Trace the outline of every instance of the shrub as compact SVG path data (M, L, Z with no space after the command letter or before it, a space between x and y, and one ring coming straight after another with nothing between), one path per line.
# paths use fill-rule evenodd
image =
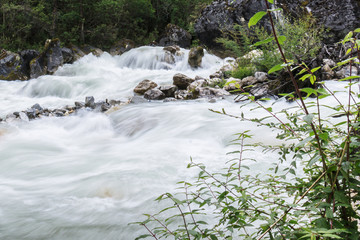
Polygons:
M349 82L344 90L347 94L346 99L339 99L336 94L317 80L314 74L319 68L310 69L305 65L297 66L303 68L301 80L309 79L312 83L321 86L317 89L309 88L299 89L296 80L290 70L291 62L285 57L281 48L279 48L283 62L273 70L287 69L296 90L292 95L299 104L294 107L276 112L271 108L267 108L246 93L251 104L255 104L269 114L270 118L250 119L243 114L239 116L229 115L223 110L214 112L247 121L254 122L278 133L276 138L281 141L280 144L246 144L246 140L252 136L247 132L239 133L234 141L239 150L231 153L235 156L224 169L214 173L208 171L204 165L192 162L187 166L200 168L198 176L193 182L180 182L182 191L176 195L168 193L162 195L157 200L170 202L169 207L153 215L148 215L146 220L138 223L146 228L149 233L138 238L151 237L157 239L171 237L175 239L262 239L266 236L271 239L359 239L360 233L358 226L360 206L360 174L359 95L354 93L352 80L360 76L353 76L342 79ZM262 149L265 153L274 152L279 154L279 161L266 173L254 175L245 171L250 168L245 164L251 159L245 153L255 148ZM353 38L354 32L360 32L360 28L348 34L342 43L351 45L349 58L338 64L353 63L358 56L352 56L360 48L358 39ZM337 104L324 105L322 99L333 98ZM256 15L250 20L249 25L256 24L261 18ZM323 109L330 109L334 114L324 115ZM343 117L340 121L334 121L333 117ZM302 91L308 97L302 97ZM280 42L275 36L275 42ZM308 96L315 96L311 100Z

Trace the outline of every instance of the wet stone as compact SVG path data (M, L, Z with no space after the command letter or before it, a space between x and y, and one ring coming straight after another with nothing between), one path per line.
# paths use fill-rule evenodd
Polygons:
M19 115L20 117L19 112L14 112L13 114L17 117L19 117Z
M75 106L77 109L85 107L85 103L81 102L75 102L75 104L74 102Z
M113 106L116 105L120 104L122 102L118 100L111 100L110 99L109 104Z
M35 119L36 117L36 111L33 109L30 109L26 110L26 113L29 119Z
M95 108L95 100L93 96L87 96L85 99L85 107Z
M43 108L37 103L35 104L30 108L35 109L41 111L39 112L43 111Z

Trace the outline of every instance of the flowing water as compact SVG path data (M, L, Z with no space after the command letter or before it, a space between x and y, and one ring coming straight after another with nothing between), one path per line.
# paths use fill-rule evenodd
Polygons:
M162 193L174 190L178 181L192 178L196 173L195 169L185 169L191 156L194 161L204 163L211 169L221 169L229 158L226 153L236 148L229 145L234 133L252 129L253 141L272 142L275 133L265 132L254 124L241 122L236 119L216 114L207 109L219 110L223 108L237 115L242 111L249 116L259 115L259 111L250 111L256 106L251 106L240 109L240 103L234 103L232 96L225 99L218 99L216 103L210 103L205 99L164 103L159 101L137 104L128 104L113 112L106 114L84 110L75 115L60 118L46 117L28 122L19 120L0 124L0 239L4 240L77 239L98 240L107 239L130 240L143 233L144 229L127 223L143 220L142 214L156 211L161 208L153 200ZM173 75L179 72L191 77L199 76L208 77L226 63L226 61L206 53L201 68L194 70L188 67L187 61L188 50L182 49L184 56L176 58L176 64L168 64L162 61L164 54L161 48L153 47L141 47L130 51L121 56L112 57L106 53L100 57L89 55L70 65L65 65L52 76L43 76L26 82L16 81L12 82L0 81L0 118L10 113L27 109L36 103L48 109L74 105L74 101L84 101L86 96L94 96L96 100L117 99L125 101L132 96L134 87L142 80L149 79L159 84L171 84ZM264 155L260 152L254 152L252 157L257 158L256 171L265 171L277 157L268 154ZM285 101L279 101L278 108L289 106Z

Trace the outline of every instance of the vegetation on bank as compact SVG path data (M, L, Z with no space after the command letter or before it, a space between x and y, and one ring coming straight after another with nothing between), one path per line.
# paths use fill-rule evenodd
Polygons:
M297 102L294 107L276 112L270 107L264 107L262 103L238 87L249 100L249 104L254 104L268 113L269 117L248 119L245 112L236 116L227 114L225 109L214 112L236 118L242 121L250 121L277 132L277 139L281 143L268 145L263 143L247 144L247 140L252 137L250 132L237 133L233 143L239 150L230 153L234 158L227 163L224 169L212 173L204 165L192 161L188 166L200 169L197 178L192 181L179 182L180 190L177 194L165 193L158 198L166 207L158 213L145 215L147 220L136 223L144 227L149 232L136 239L150 238L155 239L207 239L211 240L224 239L312 239L341 239L358 240L360 235L360 204L360 166L359 101L360 95L356 92L359 76L352 76L351 67L360 62L360 42L355 36L360 32L360 28L349 33L340 44L345 48L347 55L335 68L346 64L350 64L350 75L340 80L346 83L344 90L346 97L341 98L316 77L316 73L321 67L309 68L300 58L290 59L285 51L287 38L277 31L270 13L274 11L268 5L274 0L264 0L268 6L267 10L257 13L247 24L251 27L267 14L270 20L273 35L257 44L275 44L282 62L271 68L268 73L284 70L288 72L295 91L286 95ZM268 172L255 175L247 171L249 161L257 161L246 152L261 149L266 154L270 152L278 153L279 159ZM299 83L306 80L311 82L312 88L299 88ZM330 99L337 104L326 105L325 99ZM290 47L301 46L301 43L291 43ZM303 32L304 36L310 36L309 32Z
M139 44L148 43L157 39L164 30L168 23L175 24L191 32L193 23L196 17L200 12L211 0L130 0L98 0L94 1L88 0L27 0L23 1L17 0L0 0L0 46L8 50L39 49L43 46L45 40L51 38L59 38L65 43L72 43L77 45L88 44L100 47L104 49L110 48L113 44L120 40L125 38L130 39Z

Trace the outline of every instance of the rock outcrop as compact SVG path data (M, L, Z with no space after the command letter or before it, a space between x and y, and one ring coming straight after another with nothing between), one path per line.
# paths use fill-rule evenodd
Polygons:
M319 25L323 25L327 30L328 28L327 36L325 40L326 43L334 43L340 40L350 31L354 30L360 26L360 1L356 0L334 0L330 1L322 0L313 0L309 1L297 0L276 0L278 6L283 8L285 14L293 17L300 18L305 15L309 15L314 18Z
M1 53L0 60L0 79L3 80L27 80L28 78L21 70L23 65L23 61L20 55L19 54L3 50Z
M259 11L266 9L265 1L249 0L216 0L202 11L201 16L197 20L194 26L195 32L200 41L208 47L213 49L222 48L222 44L214 42L216 38L221 37L223 31L231 30L234 24L242 24L247 23L252 16ZM266 24L266 26L270 26L265 21L261 21L260 24Z
M168 46L175 45L179 46L183 48L189 48L191 45L191 40L192 38L190 33L183 29L173 24L168 24L165 30L165 32L158 42L159 42L159 46Z

